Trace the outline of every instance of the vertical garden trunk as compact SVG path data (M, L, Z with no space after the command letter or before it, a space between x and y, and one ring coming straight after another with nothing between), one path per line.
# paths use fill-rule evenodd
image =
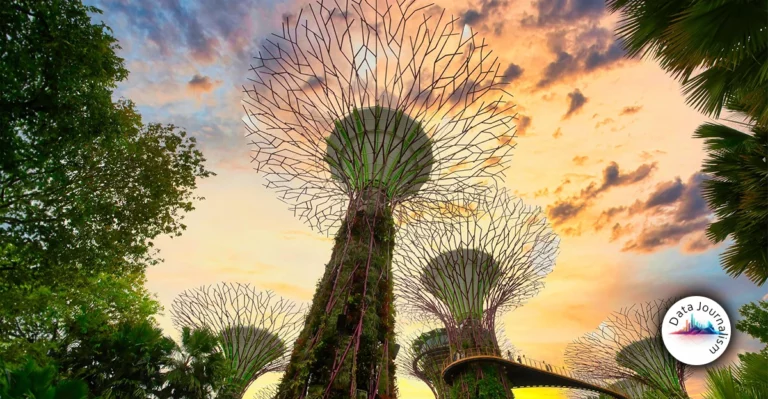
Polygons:
M512 387L507 378L502 366L496 363L480 361L476 361L471 364L466 366L454 379L451 385L449 397L453 399L513 399Z
M512 386L508 380L503 366L493 361L480 358L473 361L460 370L452 382L449 397L453 399L513 399ZM456 331L457 335L453 340L461 345L459 350L462 356L487 355L501 357L500 351L493 331L486 328L480 320L466 319Z
M362 195L359 200L352 201L347 216L336 237L331 259L317 287L305 325L295 344L288 367L279 386L277 398L286 399L309 398L378 398L387 399L394 398L394 357L395 353L393 291L391 276L391 261L395 232L391 210L380 193L376 191L371 195Z

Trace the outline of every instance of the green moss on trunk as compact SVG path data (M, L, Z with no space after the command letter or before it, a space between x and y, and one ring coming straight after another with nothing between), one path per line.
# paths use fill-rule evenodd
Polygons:
M328 390L328 398L350 398L350 392L356 392L354 398L366 391L365 398L370 398L378 383L379 398L394 398L394 350L394 326L393 289L391 277L391 260L395 233L391 210L386 207L369 206L353 210L354 214L346 219L336 236L331 260L318 284L304 328L295 344L287 370L279 386L278 398L289 399L323 397ZM354 342L355 334L362 322L359 343ZM385 346L390 354L384 357ZM351 342L348 354L344 354Z
M511 387L501 366L493 363L483 362L476 362L467 366L454 380L450 389L449 397L453 399L514 399Z

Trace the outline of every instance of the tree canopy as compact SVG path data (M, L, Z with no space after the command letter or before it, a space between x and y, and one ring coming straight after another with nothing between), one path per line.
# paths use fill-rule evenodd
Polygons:
M721 256L722 267L734 277L744 274L759 286L768 281L768 229L768 164L765 157L768 151L768 8L763 0L725 1L676 0L607 0L607 8L621 15L616 33L630 57L639 56L651 58L682 83L687 102L705 115L718 118L725 109L744 119L744 132L721 124L707 123L698 128L694 136L704 139L708 155L704 163L704 171L712 177L703 183L706 201L718 219L707 230L708 238L715 243L731 238L735 242Z
M113 101L113 89L129 74L116 51L119 47L108 26L93 23L89 14L101 12L76 0L49 1L8 0L0 11L0 118L0 357L11 363L22 361L28 354L44 365L47 352L67 343L65 328L82 315L93 313L110 324L149 319L160 307L143 287L145 267L160 262L152 241L161 235L179 236L184 229L183 216L199 198L194 193L198 180L212 176L194 138L175 125L145 124L130 99Z

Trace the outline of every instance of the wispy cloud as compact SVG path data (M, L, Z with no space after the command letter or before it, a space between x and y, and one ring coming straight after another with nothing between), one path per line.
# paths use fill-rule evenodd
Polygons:
M614 187L631 185L647 179L656 167L656 164L645 164L641 165L636 169L630 172L622 172L616 162L611 162L603 171L602 183L593 182L581 190L579 194L566 199L560 199L547 208L547 214L555 226L560 225L574 218L591 205L594 199Z

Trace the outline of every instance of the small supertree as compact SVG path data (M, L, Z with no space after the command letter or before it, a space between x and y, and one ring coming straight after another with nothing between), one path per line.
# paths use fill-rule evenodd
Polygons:
M403 347L398 356L398 367L404 375L417 378L426 384L434 394L435 398L442 399L447 398L448 388L442 379L442 369L446 359L450 359L450 352L447 334L443 327L426 331L418 331L404 339Z
M297 337L305 311L291 301L276 296L270 291L259 292L247 284L233 283L221 283L217 285L204 286L182 292L172 303L172 319L177 328L188 327L194 329L205 328L218 334L220 341L220 348L231 367L232 373L227 385L227 392L241 398L250 384L264 374L270 372L282 371L287 363L290 343Z
M421 223L403 229L395 259L398 288L403 308L416 318L439 320L445 328L453 357L472 352L504 358L495 333L497 318L504 312L521 305L543 286L542 279L553 269L559 241L539 209L527 206L503 190L476 204L469 203L465 200L457 201L467 212L450 223ZM467 367L455 378L451 388L451 397L464 398L507 398L512 396L510 386L504 374L494 364L478 361Z
M601 381L622 390L632 399L649 396L679 399L688 397L685 386L685 382L690 373L688 366L675 359L664 347L661 332L661 322L666 311L675 302L674 298L633 305L611 314L596 330L581 337L566 347L565 357L566 363L576 375L584 379Z
M429 387L436 399L445 399L450 397L449 389L444 380L442 374L443 369L450 358L450 348L447 333L445 328L419 330L404 339L406 343L398 357L398 367L405 375L419 379ZM502 338L499 343L500 352L509 359L513 358L517 351L507 339ZM503 329L498 329L496 335L498 337L505 337Z
M503 90L503 69L481 40L455 18L447 18L442 10L409 0L342 2L320 0L285 18L282 31L264 40L245 94L246 127L254 149L253 161L268 183L300 218L322 233L338 228L331 258L318 285L305 326L296 343L279 389L280 399L322 398L395 397L394 314L391 272L391 262L396 226L414 218L450 216L447 204L453 192L482 191L502 172L513 143L513 106L507 103L510 96Z

